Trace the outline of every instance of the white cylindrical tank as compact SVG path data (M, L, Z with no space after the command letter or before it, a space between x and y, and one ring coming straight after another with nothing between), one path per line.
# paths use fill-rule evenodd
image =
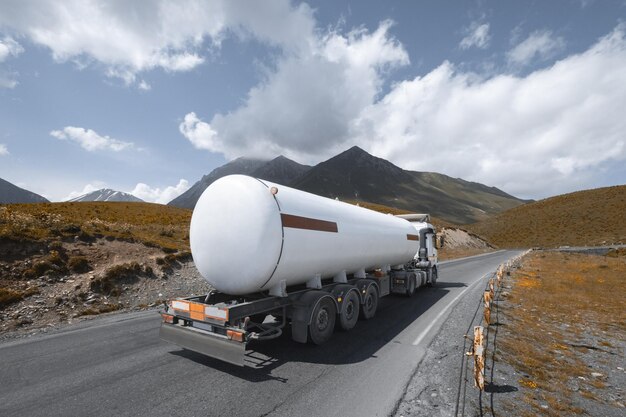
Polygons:
M200 273L214 288L227 294L238 295L268 290L284 281L287 286L305 283L317 276L328 278L344 272L348 274L381 267L403 264L411 260L418 250L417 234L412 225L406 220L244 175L230 175L217 180L206 189L198 201L193 212L190 229L190 242L193 258Z

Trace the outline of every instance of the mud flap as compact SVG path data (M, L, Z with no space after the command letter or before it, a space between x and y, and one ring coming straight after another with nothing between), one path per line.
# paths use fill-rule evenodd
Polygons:
M239 366L245 366L244 362L246 347L245 343L233 341L228 339L213 335L188 327L182 327L177 325L162 323L160 329L160 338L166 341L173 343L186 349L190 350Z

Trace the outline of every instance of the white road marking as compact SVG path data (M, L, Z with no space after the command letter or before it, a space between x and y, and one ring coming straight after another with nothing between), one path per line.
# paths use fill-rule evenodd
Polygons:
M471 259L499 253L506 251L503 249L501 250L496 251L465 257L461 258L457 258L439 262L438 265L444 265L448 263L452 263L454 262L467 260Z
M444 314L448 311L451 306L455 304L457 300L461 298L464 294L478 283L491 274L493 272L489 272L478 279L467 287L462 291L438 313L434 320L425 328L415 340L411 345L418 345L423 339L431 330L435 324L437 324Z

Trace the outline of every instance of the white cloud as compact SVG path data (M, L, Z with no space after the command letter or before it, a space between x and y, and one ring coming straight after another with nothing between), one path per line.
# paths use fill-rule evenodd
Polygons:
M0 144L0 156L4 156L9 155L9 152L7 146L4 144Z
M11 37L5 37L0 40L0 65L9 58L16 57L24 51L23 47ZM13 88L18 85L17 78L18 74L17 72L8 70L0 67L0 88Z
M466 35L461 41L459 45L461 49L468 49L472 47L476 47L481 49L485 49L489 46L490 38L489 32L490 26L488 23L473 22L466 30Z
M188 181L181 178L176 186L168 186L163 189L157 187L153 188L146 184L142 183L138 183L130 193L143 200L149 202L153 202L162 204L166 204L186 191L190 188Z
M194 112L191 112L185 115L183 122L179 126L179 130L192 144L195 148L207 150L214 152L221 152L222 150L218 142L216 144L216 137L217 133L213 130L209 124L200 120Z
M125 142L106 136L102 136L90 129L86 129L79 127L68 126L60 130L54 130L50 132L50 135L60 140L69 140L77 142L82 147L88 151L93 152L99 150L109 150L117 152L134 147L134 144L130 142Z
M94 183L90 183L85 185L81 191L72 191L64 198L60 201L68 201L84 195L101 189L106 188L106 183L99 181L95 181Z
M626 108L626 55L625 25L621 25L585 52L567 57L549 67L521 76L507 74L485 77L463 72L446 62L426 75L394 84L388 94L379 96L386 73L382 68L402 65L409 61L406 52L388 33L389 25L383 24L376 32L354 31L345 36L335 33L320 36L309 53L284 57L262 83L250 90L245 104L227 114L216 114L206 123L194 113L188 113L179 129L196 147L222 153L230 158L241 155L268 157L282 154L311 164L356 144L407 169L442 172L450 175L497 186L509 192L528 197L544 196L593 185L606 174L603 170L626 159L626 122L622 109Z
M333 31L311 38L309 46L296 53L287 55L278 60L275 72L269 72L263 82L250 90L243 106L225 115L217 114L208 122L203 121L193 112L186 115L179 127L182 134L197 148L222 153L229 157L236 157L243 153L263 157L271 157L280 153L299 159L310 159L345 147L350 139L350 123L358 118L362 109L371 104L381 91L385 75L389 69L408 64L409 59L405 49L388 33L392 23L386 20L372 33L360 28L351 31L345 35Z
M388 158L401 166L415 170L436 171L500 187L507 191L524 196L544 196L591 185L601 176L603 167L626 159L626 119L622 116L626 103L626 53L625 26L620 26L586 51L564 59L545 69L536 71L524 77L501 75L481 80L474 74L458 72L450 63L445 63L425 76L400 83L383 99L364 110L354 132L356 140L380 156Z
M7 72L1 69L0 70L0 88L14 88L19 84L16 78L18 74L14 72Z
M152 87L151 86L151 85L144 80L141 80L138 85L137 87L141 90L146 91L150 91Z
M304 3L294 8L288 0L268 2L234 2L227 0L204 1L192 0L182 3L165 0L142 2L129 2L125 0L68 0L60 2L53 0L17 0L4 2L0 20L0 25L29 38L32 42L50 49L55 60L60 62L73 61L80 67L91 65L95 61L105 65L107 75L120 78L128 84L136 82L136 73L158 68L173 72L190 70L205 62L202 54L206 49L205 41L209 41L216 49L230 32L240 37L253 36L266 42L288 48L298 48L305 43L314 26L311 9Z
M10 57L15 57L24 51L23 47L11 37L5 37L2 39L0 39L0 62L4 61Z
M507 58L510 64L527 65L536 60L545 60L552 57L564 49L565 45L565 40L561 37L555 37L551 31L543 30L545 31L536 31L532 33L524 40L518 44L507 53Z

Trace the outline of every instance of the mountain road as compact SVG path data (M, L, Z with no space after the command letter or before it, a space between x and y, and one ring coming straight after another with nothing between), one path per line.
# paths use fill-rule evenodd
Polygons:
M474 297L478 303L488 276L502 263L516 255L519 251L500 251L446 262L440 265L437 287L419 289L413 298L391 296L381 299L376 316L372 320L362 321L350 332L337 331L329 342L322 346L302 345L292 341L288 332L277 339L251 345L246 357L247 366L241 368L183 349L158 339L160 318L156 310L103 316L55 331L0 344L0 415L57 416L135 416L139 415L164 416L284 416L305 415L314 416L389 415L395 409L428 346L456 303L463 297Z

